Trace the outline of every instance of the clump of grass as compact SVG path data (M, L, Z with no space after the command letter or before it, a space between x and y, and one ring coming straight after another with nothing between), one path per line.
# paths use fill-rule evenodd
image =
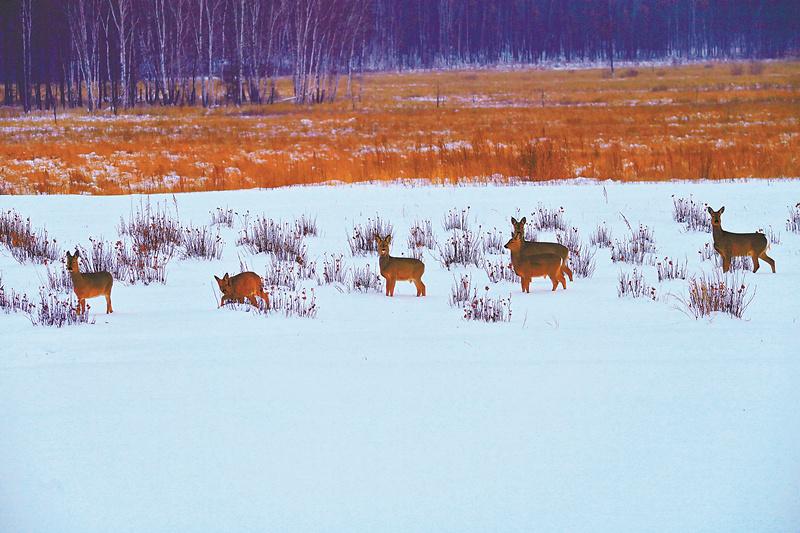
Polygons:
M303 236L318 236L318 229L316 216L304 214L295 220L295 229L297 233Z
M602 248L611 248L613 245L611 238L611 232L604 221L602 224L597 226L593 233L590 236L589 241L590 245Z
M645 297L655 301L657 298L656 288L648 285L645 281L643 274L638 269L634 268L632 272L620 271L618 278L618 282L617 287L618 297L626 297L641 298Z
M469 214L470 216L470 206L460 210L456 208L450 209L443 218L442 225L445 231L459 230L463 230L465 231L470 229Z
M73 288L71 277L62 261L56 264L60 265L51 270L51 265L46 265L47 279L47 286L52 291L64 293L69 293Z
M423 220L416 220L412 225L409 231L409 235L407 243L411 256L417 259L422 259L424 249L434 250L437 245L433 231L431 222L428 218Z
M393 234L393 225L376 214L375 218L368 218L365 224L355 224L352 232L348 237L348 243L352 256L361 256L371 254L377 252L377 243L375 239L376 236L386 237Z
M30 262L45 263L57 260L60 256L61 252L55 239L50 239L46 229L34 230L31 224L30 218L25 219L13 209L0 213L0 243L6 246L17 261L22 264Z
M21 313L31 316L36 306L25 293L19 293L12 289L6 289L2 278L0 275L0 310L6 314L15 313Z
M730 271L752 271L753 267L752 259L748 256L735 256L731 258ZM722 261L721 256L717 255L715 263L718 268L722 269Z
M267 253L280 260L305 261L307 252L303 235L297 231L296 227L285 222L277 221L263 217L259 217L251 224L245 226L240 237L237 241L237 245L243 245L252 253Z
M265 285L272 288L283 287L292 290L296 290L299 281L299 277L296 268L297 263L292 261L272 260L267 266L263 280Z
M793 207L789 209L789 216L786 222L786 230L795 233L800 233L800 202Z
M712 243L704 243L703 247L698 251L702 260L704 261L713 259L717 256L717 252L714 248Z
M120 236L128 236L131 240L134 250L147 254L156 254L163 257L173 257L176 248L182 244L183 235L177 214L173 215L165 203L156 203L154 208L149 199L145 202L140 202L139 206L132 208L128 221L121 217L118 229Z
M323 259L322 264L322 276L319 282L326 284L338 283L344 285L347 280L347 274L348 270L343 261L343 255L339 254L332 254L330 257L326 254Z
M513 267L506 258L492 260L488 259L484 261L483 268L491 282L496 283L503 281L514 282L518 282L519 278L514 271Z
M707 210L707 204L701 204L694 202L691 196L687 198L673 196L673 219L677 222L685 224L686 230L697 231L702 231L708 233L712 231L710 219Z
M202 226L198 228L189 226L183 228L182 247L182 256L185 258L193 258L209 260L221 260L224 243L219 234L213 235L207 226Z
M36 309L34 324L60 328L67 325L84 324L90 323L89 314L90 304L87 304L85 311L83 313L79 313L71 295L66 298L59 295L58 292L45 290L47 289L41 287L39 303Z
M596 250L582 245L579 245L575 250L570 252L570 261L569 263L574 274L579 277L584 278L591 278L596 268L595 256L596 254Z
M511 293L507 298L497 297L493 297L489 295L489 287L485 286L483 294L478 295L477 289L473 289L472 297L464 304L464 320L490 322L510 322L512 314L511 305Z
M579 232L576 227L570 227L565 230L556 232L556 241L564 246L573 254L577 253L581 246L581 242Z
M537 208L531 215L531 219L530 223L535 230L542 231L565 231L567 227L564 215L565 211L563 207L557 209L546 207L540 204Z
M692 278L689 282L688 296L684 299L680 299L685 311L696 318L708 316L715 312L723 312L733 317L741 319L753 298L749 292L749 288L740 275L723 275L718 272L705 274Z
M766 231L762 229L759 229L759 232L764 233L768 240L769 244L773 245L777 245L781 243L781 236L780 232L776 232L771 225L767 227Z
M287 317L309 318L311 319L316 318L318 310L314 288L309 289L308 292L305 288L298 292L282 290L271 291L269 295L270 303L270 310L280 313Z
M361 268L357 267L352 268L349 278L349 283L348 288L350 292L376 292L380 293L383 289L383 283L378 271L373 271L371 266L368 264Z
M481 244L481 239L473 232L469 230L453 230L445 241L443 245L439 247L440 261L443 266L448 269L454 264L466 266L470 264L480 267L484 259L483 250Z
M483 232L482 245L484 254L503 254L505 250L504 248L505 242L502 232L500 232L495 228L490 232Z
M665 280L686 279L687 275L687 261L685 260L682 262L672 259L668 257L664 257L663 260L656 262L656 269L659 283Z
M615 240L612 250L611 258L613 262L625 262L639 265L644 264L646 260L650 259L648 255L656 252L655 240L653 231L645 225L640 224L637 231L631 228L631 232L627 239L622 241Z
M469 301L472 293L472 279L471 275L461 274L458 280L454 278L454 283L451 289L451 294L449 300L450 307L460 306L465 302Z
M210 213L211 215L211 225L225 226L232 229L234 220L234 211L231 209L226 207L225 209L219 207Z

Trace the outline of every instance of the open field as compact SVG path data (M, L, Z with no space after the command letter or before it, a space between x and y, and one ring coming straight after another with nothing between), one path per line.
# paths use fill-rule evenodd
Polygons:
M0 212L16 211L58 248L54 258L76 245L91 249L89 238L127 241L132 214L148 203L167 217L220 236L222 254L207 261L175 254L166 264L165 283L114 282L114 313L106 316L102 299L90 300L89 323L56 328L33 324L25 313L0 314L0 531L50 532L163 531L454 531L625 531L794 532L800 522L800 423L800 359L796 348L800 309L800 202L798 180L633 183L576 181L553 184L431 186L395 184L363 184L144 196L0 196ZM303 214L318 230L302 237L304 267L317 267L293 289L270 288L271 295L315 291L316 318L263 314L240 308L218 309L213 274L238 272L242 263L262 275L276 272L277 250L259 254L240 242L261 215L290 223ZM703 203L726 207L723 224L730 231L766 230L778 273L762 264L758 273L738 271L722 278L734 291L743 284L749 303L741 320L719 312L696 320L685 306L692 277L718 274L709 234L673 220L674 200L691 200L703 216ZM430 220L432 248L422 250L428 296L416 299L412 285L400 283L394 298L386 298L379 287L359 293L348 279L327 283L322 264L339 254L345 269L378 266L375 254L352 255L348 239L356 226L377 215L394 226L393 255L407 255L411 224ZM508 239L511 216L540 222L539 239L575 236L594 257L595 271L552 293L548 280L535 279L528 295L512 279L492 281L485 266L508 262L508 253L495 245ZM38 304L39 289L62 264L19 263L17 250L31 240L18 232L0 247L0 273L5 289L26 292ZM491 323L463 319L468 304L449 305L451 288L469 274L477 294L511 300L511 320ZM465 223L482 244L478 265L440 265L448 240L464 230L445 230L466 208ZM648 233L642 265L614 261L605 241L591 244L599 226L607 229L614 244ZM644 293L638 298L618 295L620 277L633 275L642 272ZM658 280L667 258L686 269L671 279ZM561 229L545 228L544 220L562 220ZM86 128L112 128L97 121Z
M331 181L352 182L420 178L438 182L462 180L553 179L583 177L629 181L797 176L800 150L800 62L768 62L760 63L622 67L612 79L605 70L481 70L367 75L353 86L353 97L314 107L301 107L288 103L257 107L201 109L191 108L144 108L116 117L106 110L90 115L77 111L57 116L37 114L23 117L0 110L0 192L118 194L137 192L182 192L283 186ZM288 80L281 80L280 91L288 94Z

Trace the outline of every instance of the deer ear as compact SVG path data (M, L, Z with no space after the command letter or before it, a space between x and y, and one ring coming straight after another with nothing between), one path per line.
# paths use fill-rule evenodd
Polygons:
M80 257L80 253L77 249L74 255L74 257Z
M725 208L723 205L719 211L719 215L720 214L724 213Z
M524 225L525 223L526 225L526 217L523 217L520 221L520 223Z
M511 217L511 221L512 225L516 225L517 224L517 220L513 217Z
M376 233L374 236L374 240L379 243L381 242L381 240L380 236Z
M229 274L226 272L223 278L223 279L227 281L228 279L229 281Z
M66 254L67 258L70 259L72 257L69 251L67 251Z
M709 213L709 214L713 215L714 214L714 210L709 206L708 205L707 209Z
M391 244L391 240L392 238L391 234L385 238L385 242L388 244Z
M218 282L223 281L220 278L215 275L214 276L215 280Z

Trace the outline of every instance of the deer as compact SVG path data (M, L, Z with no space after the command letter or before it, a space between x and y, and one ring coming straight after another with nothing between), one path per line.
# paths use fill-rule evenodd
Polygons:
M522 292L528 293L532 277L548 276L552 283L552 291L556 291L559 281L566 290L566 280L563 273L564 267L562 255L550 253L543 253L532 255L522 255L522 249L525 242L521 234L515 233L509 241L505 244L505 248L510 250L511 254L512 266L515 272L521 279Z
M559 243L527 241L524 240L525 233L526 217L518 221L514 217L510 217L513 229L512 239L514 235L520 235L522 240L520 254L525 257L529 256L545 254L554 254L561 257L563 271L566 272L571 283L573 280L573 273L568 264L569 251L567 247Z
M240 303L244 303L246 298L253 307L260 308L256 297L258 297L263 301L266 308L269 308L269 297L263 288L263 280L259 275L253 272L247 271L231 276L226 272L222 278L220 278L214 275L222 294L219 307L221 307L230 301Z
M385 237L381 237L376 234L375 239L378 246L380 275L386 279L386 296L393 297L396 281L412 281L416 287L418 297L426 295L426 287L421 279L425 269L424 263L418 259L401 257L393 257L389 255L391 240L391 234Z
M727 273L730 269L732 257L751 256L753 263L753 273L757 272L760 266L759 257L771 265L772 272L776 273L775 261L766 254L770 244L763 233L734 233L723 230L721 224L721 216L726 208L722 206L717 212L709 206L708 211L711 217L713 243L715 250L721 255L723 272Z
M76 250L74 256L68 251L66 255L67 264L66 265L67 270L70 274L74 292L78 299L78 305L76 311L81 314L86 313L86 299L101 296L105 297L107 306L106 311L107 315L113 313L111 298L111 294L113 283L113 277L109 272L105 271L90 273L81 273L79 264L80 252Z

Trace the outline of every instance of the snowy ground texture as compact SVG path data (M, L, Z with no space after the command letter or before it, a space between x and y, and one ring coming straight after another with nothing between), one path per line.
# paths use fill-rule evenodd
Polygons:
M104 315L102 299L90 301L96 323L62 328L35 327L22 315L0 315L0 532L212 531L797 531L800 526L800 354L796 348L800 321L800 235L785 230L788 207L800 202L800 181L761 181L725 183L600 184L441 187L369 185L207 193L176 196L181 223L207 224L217 206L288 221L302 214L316 215L321 235L307 238L310 259L340 251L349 266L377 265L377 256L351 257L346 239L354 225L378 214L395 225L394 255L405 254L408 229L416 218L430 218L440 243L445 239L442 218L449 209L470 207L471 221L509 236L509 216L529 216L539 206L563 208L567 223L578 228L585 245L595 227L604 220L618 239L628 231L621 215L654 231L658 257L687 258L689 276L715 268L697 253L712 235L687 231L672 219L672 194L726 208L722 225L729 231L750 231L771 226L782 238L770 251L779 271L743 275L756 294L742 321L722 315L696 320L679 309L686 281L657 282L654 266L644 266L645 281L657 289L657 301L617 297L617 277L632 265L611 262L609 249L597 250L595 275L551 294L548 280L534 279L530 295L511 282L489 283L482 268L444 270L426 251L427 298L415 298L412 284L399 283L393 300L378 293L363 294L313 282L320 311L316 320L217 308L212 273L238 272L240 256L261 274L269 260L235 245L240 222L220 233L226 243L221 261L171 260L165 285L114 285L114 315ZM140 197L0 197L1 210L13 208L47 229L64 249L100 236L113 241L120 215L127 216ZM464 321L462 310L447 304L455 276L467 271L494 296L512 296L512 322L490 324ZM19 265L2 247L0 269L6 287L36 295L46 275L43 266Z

